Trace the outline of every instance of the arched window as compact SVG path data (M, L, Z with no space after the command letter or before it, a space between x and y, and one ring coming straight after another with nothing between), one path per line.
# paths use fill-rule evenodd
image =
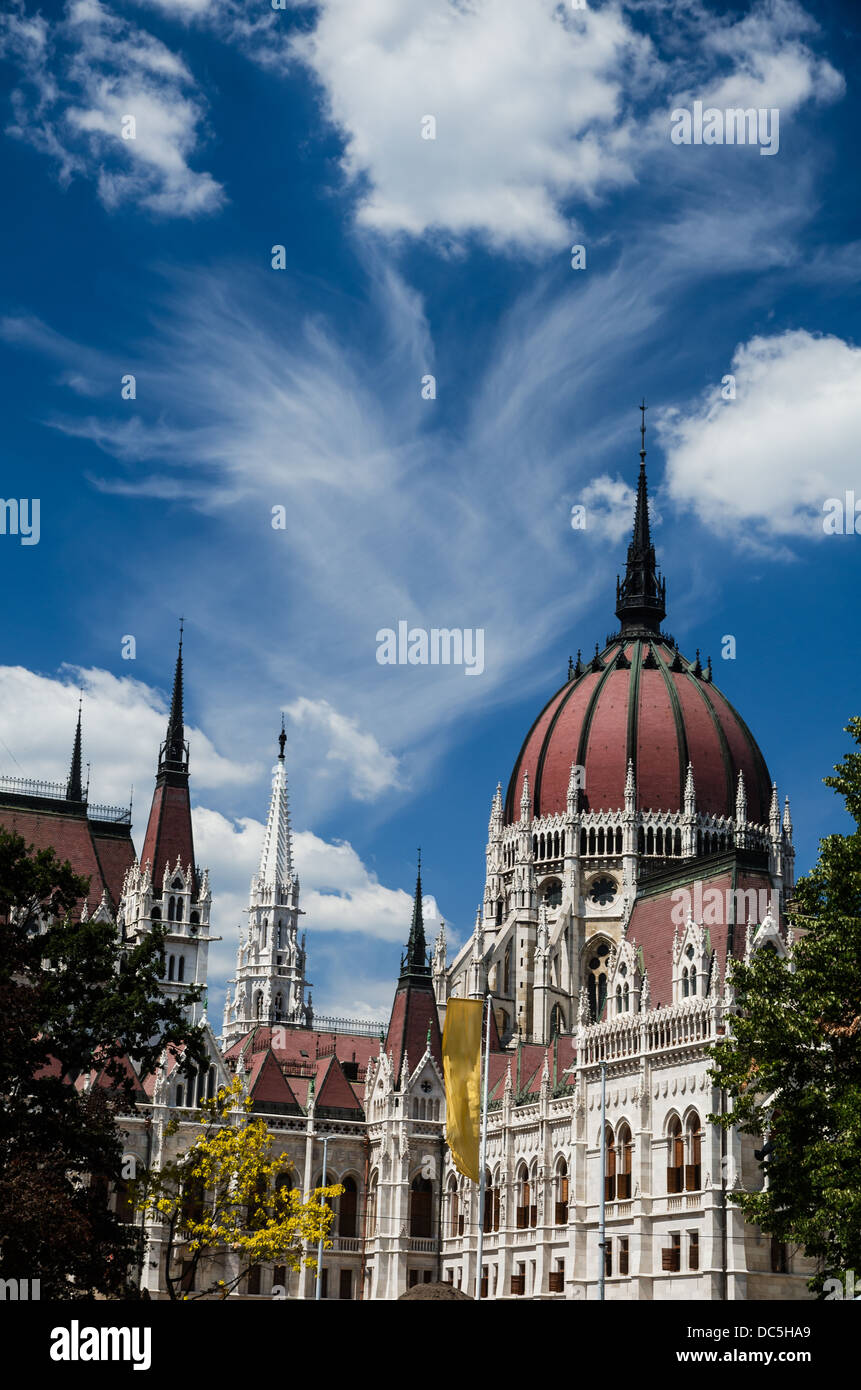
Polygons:
M615 830L615 853L619 856L622 852L623 842L622 831L620 827Z
M181 898L177 898L176 903L176 921L180 923L183 919L183 901Z
M647 855L654 855L654 831L651 826L647 828L646 843L646 851Z
M184 981L184 956L181 955L178 960L177 975L177 979L180 983Z
M587 854L587 833L584 827L580 833L580 854L584 856Z
M418 1176L412 1182L410 1195L409 1232L411 1237L422 1238L430 1238L433 1234L432 1210L433 1206L433 1185L431 1180Z
M449 1179L447 1191L448 1211L448 1233L450 1237L457 1237L463 1233L463 1218L460 1212L459 1196L457 1179L453 1173Z
M206 1096L208 1099L212 1099L215 1093L216 1075L216 1070L214 1065L209 1067L207 1075Z
M276 1021L281 1021L282 1015L283 998L281 992L278 992L275 997L275 1017Z
M499 1196L498 1191L493 1189L493 1177L488 1169L485 1174L485 1185L483 1219L483 1232L492 1232L498 1228L498 1202ZM494 1205L496 1205L497 1217L497 1225L494 1225Z
M551 1011L550 1020L550 1032L551 1038L561 1035L564 1030L565 1024L564 1014L560 1005L556 1003Z
M368 1189L366 1211L366 1234L369 1239L375 1235L377 1227L378 1193L378 1174L376 1169L371 1175Z
M616 1200L617 1155L612 1128L608 1124L605 1131L606 1137L606 1149L604 1178L605 1200L610 1201Z
M663 855L663 829L659 826L656 831L655 842L655 850L657 855Z
M702 1138L700 1122L698 1116L694 1113L688 1117L686 1131L687 1162L685 1168L685 1191L699 1191L701 1187L701 1148Z
M683 1191L684 1147L681 1122L677 1116L672 1116L669 1121L667 1129L668 1154L667 1177L667 1193L672 1194L679 1193Z
M197 1078L197 1071L193 1069L189 1072L187 1087L186 1106L193 1107L195 1103L195 1094Z
M265 948L267 943L267 922L264 918L261 928L261 944L262 948Z
M554 857L558 858L560 855L560 842L559 831L554 832Z
M168 980L173 981L175 977L175 957L171 954L168 959Z
M501 926L503 918L503 902L501 898L497 900L496 907L496 924Z
M693 945L689 944L686 949L685 954L688 959L691 963L688 969L683 971L683 994L687 994L688 990L685 986L685 982L686 976L689 983L689 991L691 995L697 995L697 977L696 968L693 963L695 954Z
M200 921L200 917L199 912L193 910L190 914L190 924L195 925L199 925Z
M151 920L160 922L162 918L161 908L157 906L153 906L151 913Z
M168 911L168 921L175 921L176 901L172 895L169 900Z
M682 969L681 981L682 997L688 997L690 990L690 985L687 965Z
M618 1165L617 1185L618 1199L623 1200L630 1200L632 1193L632 1169L633 1145L631 1131L627 1124L622 1124L618 1129L616 1142Z
M534 834L533 839L533 858L537 860L539 857L539 843L538 836Z
M555 1225L568 1225L569 1181L567 1163L564 1157L560 1157L557 1162L554 1178L555 1186Z
M638 852L641 854L645 854L645 834L644 829L641 825L638 830Z
M175 1103L178 1108L184 1105L184 1088L182 1084L177 1084Z
M510 995L510 982L511 950L510 943L505 950L503 961L503 983L502 992L504 996Z
M519 1169L516 1182L517 1188L517 1208L516 1221L517 1229L525 1229L531 1224L530 1220L532 1199L532 1193L528 1170L524 1162Z
M338 1214L338 1232L341 1237L351 1238L356 1236L358 1191L356 1182L354 1178L348 1176L342 1179L342 1185L344 1190L339 1199Z
M597 854L600 856L604 855L605 851L605 832L603 827L599 827L597 834Z
M674 833L674 843L673 854L680 857L682 853L681 834L680 829L677 828Z
M590 856L594 856L596 851L596 833L594 827L589 829L589 852Z
M606 1001L607 991L607 963L610 949L607 943L601 942L595 949L594 954L588 958L588 967L587 990L592 1020L597 1021L601 1016Z

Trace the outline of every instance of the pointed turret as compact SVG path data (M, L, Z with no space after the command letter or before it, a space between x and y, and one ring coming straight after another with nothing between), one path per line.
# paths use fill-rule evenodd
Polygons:
M416 886L415 891L411 926L405 955L402 959L400 982L405 983L411 980L430 980L431 969L427 961L427 951L423 919L421 873L421 853L419 849Z
M79 707L70 770L66 790L66 800L81 803L84 799L82 769L82 695L79 699Z
M623 634L644 630L659 633L661 622L666 614L666 596L665 581L659 577L654 547L651 541L645 457L645 401L640 408L642 412L640 466L632 542L628 548L625 580L617 579L617 598L616 613L620 621Z
M429 1028L431 1053L441 1067L441 1036L432 969L428 963L422 909L421 857L420 850L411 926L406 951L402 957L400 973L386 1037L386 1051L392 1054L394 1075L399 1076L407 1049L414 1056L421 1056Z
M160 749L155 790L141 856L141 862L150 861L153 884L161 887L165 872L178 861L183 866L190 866L194 881L191 894L197 898L197 881L192 829L189 782L189 755L184 733L183 696L183 628L181 624L179 644L166 737Z
M696 805L695 786L692 763L689 761L687 767L684 794L684 811L686 816L691 816L695 815Z

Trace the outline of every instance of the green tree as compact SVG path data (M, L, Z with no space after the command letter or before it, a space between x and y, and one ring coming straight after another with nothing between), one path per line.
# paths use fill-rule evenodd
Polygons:
M770 1136L772 1151L765 1159L768 1185L762 1192L733 1194L746 1216L782 1242L799 1244L819 1267L809 1286L819 1292L826 1277L844 1279L848 1270L861 1271L861 916L861 752L853 750L824 782L843 797L856 829L850 834L833 834L821 841L816 866L798 881L787 918L798 936L791 950L791 968L771 950L759 950L748 965L736 964L731 975L739 1011L732 1021L732 1037L713 1048L715 1079L731 1096L734 1113L713 1123L738 1124L744 1133ZM846 730L861 747L861 717L852 717Z
M163 1227L166 1254L166 1281L170 1299L183 1301L211 1296L227 1297L257 1264L279 1262L294 1270L317 1265L314 1256L303 1254L304 1244L332 1246L328 1236L334 1212L327 1202L344 1192L340 1184L319 1188L307 1199L287 1180L293 1166L286 1156L272 1157L272 1140L263 1119L250 1120L251 1097L242 1098L243 1085L238 1076L213 1099L202 1101L196 1118L202 1131L192 1145L158 1167L148 1170L134 1185L135 1208ZM219 1268L227 1254L236 1256L227 1279ZM180 1124L175 1118L167 1125L167 1135L176 1134Z
M110 1185L123 1179L120 1118L134 1109L136 1085L126 1060L132 1058L141 1078L154 1070L163 1047L183 1043L181 1066L203 1063L202 1031L186 1024L182 1006L199 996L190 989L180 1001L168 1000L158 987L164 973L164 928L157 925L142 944L123 943L111 923L77 920L76 907L88 893L89 880L76 875L68 862L60 863L52 849L33 851L20 836L0 830L0 1275L5 1278L39 1279L41 1298L84 1298L99 1293L109 1296L135 1296L131 1274L139 1255L138 1232L119 1221L110 1208Z

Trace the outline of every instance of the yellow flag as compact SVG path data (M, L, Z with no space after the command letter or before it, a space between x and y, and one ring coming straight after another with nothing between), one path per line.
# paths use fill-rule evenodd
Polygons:
M447 1112L446 1137L453 1161L459 1172L476 1182L479 1178L480 1109L481 1101L481 1040L483 1013L483 1000L450 999L447 1005L442 1047Z

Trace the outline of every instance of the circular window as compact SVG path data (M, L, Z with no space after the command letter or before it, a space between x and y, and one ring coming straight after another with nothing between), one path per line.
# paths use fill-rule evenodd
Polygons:
M561 906L562 898L562 883L558 880L552 880L546 886L543 892L543 899L548 908Z
M590 902L603 906L613 902L617 892L616 883L608 877L601 877L593 881L589 892Z

